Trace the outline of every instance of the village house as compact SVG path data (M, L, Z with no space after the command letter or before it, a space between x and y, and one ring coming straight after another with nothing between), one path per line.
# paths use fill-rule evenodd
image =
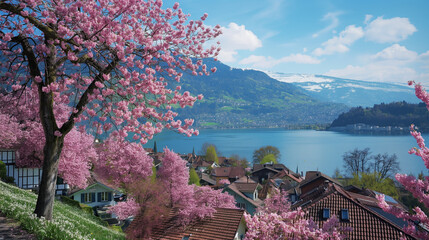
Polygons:
M33 190L37 191L39 186L40 181L42 176L42 168L34 168L20 167L16 166L16 153L14 150L6 149L0 149L0 159L6 166L6 176L12 177L14 180L14 184L18 187L24 189ZM57 196L62 195L66 195L69 188L69 185L64 182L62 178L59 177L57 178L56 193Z
M212 217L201 219L185 227L177 227L177 216L175 211L171 210L168 216L157 226L151 231L150 239L158 240L162 239L179 240L200 240L204 239L235 240L239 240L244 239L246 228L244 217L244 210L236 209L216 208L216 211ZM127 231L131 231L141 229L141 215L137 215ZM143 237L136 239L144 239Z
M216 167L218 168L213 168L212 174L211 172L212 177L216 179L216 186L220 186L219 181L223 179L227 179L231 183L244 176L245 176L245 169L242 167Z
M85 204L89 206L94 207L112 206L116 204L114 197L115 194L120 194L120 192L111 187L108 186L98 181L92 176L88 181L88 187L84 189L76 188L72 189L68 194L69 197L79 202L80 203Z
M255 214L257 208L263 204L263 200L259 199L258 192L262 187L261 185L248 177L244 176L233 183L225 187L224 191L233 196L236 202L237 207L245 210L251 215Z
M306 212L306 218L312 219L320 228L332 216L336 216L339 220L342 227L351 227L353 230L347 234L348 239L401 239L402 236L406 239L414 239L413 237L405 233L402 229L404 222L394 216L384 212L381 208L378 207L375 195L366 194L367 191L360 191L355 187L351 187L345 188L337 181L324 174L316 171L307 172L305 180L301 182L295 191L298 195L292 206L293 209L300 207ZM389 204L401 207L397 201L391 202L388 201Z
M299 176L299 174L294 173L288 169L285 165L281 164L265 163L267 164L254 164L253 167L251 175L252 179L262 184L270 178L277 174L283 170L285 170L296 177L297 179Z

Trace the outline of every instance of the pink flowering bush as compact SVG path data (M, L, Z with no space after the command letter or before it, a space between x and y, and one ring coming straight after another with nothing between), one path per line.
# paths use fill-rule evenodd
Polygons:
M218 183L221 185L226 185L224 184L229 185L230 183L231 182L227 179L221 179L221 181L220 179Z
M413 209L413 213L406 212L396 207L388 205L385 200L384 195L378 195L379 205L383 210L407 221L409 225L404 228L404 231L421 239L428 239L429 235L427 232L420 229L420 225L429 226L429 220L427 216L418 206ZM423 180L417 179L413 176L409 176L405 174L401 174L397 173L395 177L399 183L401 183L405 188L407 190L427 208L429 208L429 177L425 176ZM420 157L425 164L426 168L429 168L429 149L425 146L425 142L420 132L416 130L414 125L411 125L410 130L411 135L415 138L418 146L411 149L409 153ZM421 85L410 81L409 86L414 84L415 90L415 95L425 103L429 112L429 95Z
M245 219L248 230L244 239L251 240L257 239L264 240L291 239L342 239L345 237L344 233L351 230L339 226L339 221L335 216L330 218L320 229L312 220L308 220L304 218L305 212L300 208L293 210L289 207L291 206L286 192L280 193L278 190L274 195L264 201L264 206L260 207L254 216L245 213Z

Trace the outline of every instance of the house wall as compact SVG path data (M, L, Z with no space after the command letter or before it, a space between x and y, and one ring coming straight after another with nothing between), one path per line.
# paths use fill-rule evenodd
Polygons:
M16 155L15 151L6 149L0 150L0 160L4 162L6 166L6 175L14 178L14 182L17 187L24 189L34 189L38 188L41 179L42 173L42 168L18 168L15 163ZM69 187L67 184L57 184L56 189L56 195L65 195L65 193Z
M228 189L226 189L227 193L233 196L236 202L237 208L239 204L240 203L245 204L245 208L244 208L249 214L254 215L254 214L256 211L256 207L244 198L238 195L234 192Z
M240 223L238 227L237 233L236 234L234 238L234 240L240 240L244 239L244 238L246 231L246 224L244 218L243 218Z
M112 205L112 206L116 204L116 203L113 198L113 194L114 194L112 190L107 188L102 185L97 184L92 186L91 186L86 189L82 190L71 195L72 198L77 201L84 204L88 205L92 207L101 206ZM109 192L111 197L110 196L110 201L101 201L99 198L99 194L97 194L102 192ZM82 201L82 195L86 194L87 193L93 194L94 198L93 202L88 202Z

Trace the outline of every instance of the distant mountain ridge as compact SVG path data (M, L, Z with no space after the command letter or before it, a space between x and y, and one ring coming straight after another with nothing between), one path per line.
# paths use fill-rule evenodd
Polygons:
M343 104L322 102L310 96L298 87L291 84L278 81L270 77L266 73L255 70L247 70L232 68L220 62L209 59L204 61L208 68L217 67L217 72L208 76L192 76L186 73L181 81L182 90L190 92L195 95L200 93L204 95L204 99L198 102L191 108L177 109L181 118L194 118L196 125L200 127L227 128L251 128L274 127L284 127L290 125L295 125L325 123L330 123L341 113L350 109Z
M351 107L361 106L366 107L373 106L374 104L387 103L401 101L405 101L411 103L419 103L419 100L415 96L412 88L405 85L394 84L390 83L373 82L345 79L321 75L301 74L291 74L267 72L269 76L279 81L289 83L301 88L304 89L307 94L321 101L341 103Z

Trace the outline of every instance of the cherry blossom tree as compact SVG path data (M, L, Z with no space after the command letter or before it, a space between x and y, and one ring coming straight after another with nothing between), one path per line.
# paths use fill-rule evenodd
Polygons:
M77 0L73 1L67 0L6 0L0 2L0 48L1 68L0 82L2 86L2 92L6 97L1 103L18 107L20 98L34 86L37 90L39 120L43 128L44 142L39 143L43 148L43 171L35 213L48 219L52 218L53 203L59 160L65 146L65 138L74 128L77 123L82 122L82 126L90 126L96 129L97 134L114 134L117 138L130 136L136 141L145 142L164 128L170 128L189 136L199 132L191 128L193 121L189 119L182 121L174 119L178 114L171 110L174 103L182 107L192 106L196 99L203 96L194 97L188 92L181 92L179 87L171 90L168 86L169 81L180 81L185 71L197 75L209 74L210 70L203 64L202 59L216 56L221 48L214 46L207 48L203 47L204 43L220 34L220 25L210 29L203 24L207 14L195 21L188 19L189 15L185 14L176 2L172 8L163 9L161 0L99 0L93 1ZM61 121L56 113L61 104L69 106L64 113L65 120Z
M151 228L161 221L163 216L173 209L177 210L177 226L184 226L196 220L211 216L216 212L215 208L236 208L234 198L230 195L219 190L214 190L209 187L200 187L193 184L188 185L189 171L186 166L186 162L177 154L165 147L160 167L155 180L151 179L151 165L141 168L136 166L151 163L151 158L142 152L130 156L126 151L135 152L137 151L126 149L122 152L117 154L114 146L102 149L108 149L104 155L100 154L100 160L108 156L107 161L102 160L95 165L97 174L103 174L106 180L117 186L122 186L127 193L128 197L127 201L112 207L110 211L114 213L121 219L125 219L131 216L139 215L144 227L139 225L138 229L132 229L127 231L130 238L137 236L146 236L150 234ZM140 162L136 161L135 167L133 162L142 155L146 156L141 158ZM121 158L133 160L125 162L121 160L116 159ZM99 164L105 164L106 166L98 169ZM122 167L120 163L126 163ZM105 145L110 146L110 142Z
M245 218L248 230L246 233L245 239L249 240L260 239L268 240L287 239L344 239L346 231L350 231L350 229L341 227L339 225L339 221L335 216L330 218L320 229L311 219L309 220L304 218L305 212L300 208L292 211L290 203L288 199L287 192L280 192L278 191L272 196L264 201L264 206L258 208L257 212L253 217L249 214L245 213Z
M16 165L20 167L25 167L38 168L43 166L43 147L44 137L43 128L39 120L39 116L37 112L38 99L34 97L38 93L34 88L32 91L24 92L25 96L19 99L23 101L16 107L12 105L4 105L0 106L0 118L2 118L2 130L0 134L1 143L0 148L9 149L16 149L17 152ZM65 138L64 142L63 153L59 159L58 173L69 185L84 188L87 186L87 179L90 175L90 163L97 158L97 153L93 147L94 137L86 133L81 129L73 128ZM55 109L58 117L64 119L64 114L58 110L69 108L64 105ZM0 95L0 101L5 103L4 99Z
M378 195L379 205L383 210L407 221L408 225L404 229L404 231L421 239L429 239L429 234L424 230L420 229L421 226L429 226L429 218L418 206L413 209L414 213L405 212L398 208L387 204L383 195ZM405 174L398 174L395 175L396 180L404 186L406 190L407 190L427 208L429 208L429 177L425 176L422 180L417 179L413 176L409 176ZM411 124L410 131L411 135L415 138L418 146L411 149L409 153L420 157L423 161L427 169L429 169L429 149L425 144L424 139L421 135L421 133L417 131L415 126ZM415 95L425 103L429 112L429 95L421 84L417 84L410 80L409 85L414 85L415 89Z

